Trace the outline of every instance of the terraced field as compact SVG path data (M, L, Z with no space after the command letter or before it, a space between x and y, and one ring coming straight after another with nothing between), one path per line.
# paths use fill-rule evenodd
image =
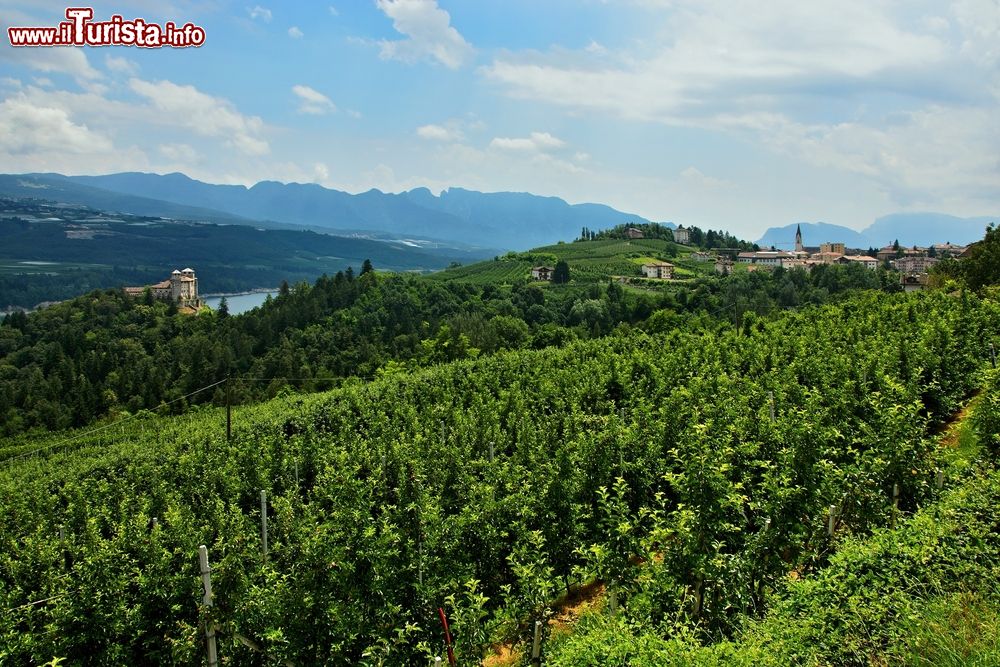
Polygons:
M544 265L552 266L562 259L569 264L573 282L590 282L606 280L613 276L640 277L642 263L657 261L668 261L676 265L678 278L688 278L712 273L714 267L709 263L699 263L690 259L692 248L655 238L635 240L607 240L564 243L537 248L523 253L512 253L479 263L449 269L433 274L432 278L443 280L462 280L476 283L509 284L529 280L531 266Z

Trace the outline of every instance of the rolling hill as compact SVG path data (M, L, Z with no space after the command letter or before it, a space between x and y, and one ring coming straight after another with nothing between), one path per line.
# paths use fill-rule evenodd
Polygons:
M579 282L605 281L614 276L623 276L637 279L641 277L641 265L647 262L668 261L676 266L676 277L680 280L714 272L714 265L707 262L697 262L691 259L692 248L671 242L657 239L611 240L581 241L544 246L520 253L511 253L466 266L454 267L432 274L429 278L440 280L458 280L481 284L512 284L529 279L531 266L544 265L552 266L560 260L566 261L570 267L572 281Z

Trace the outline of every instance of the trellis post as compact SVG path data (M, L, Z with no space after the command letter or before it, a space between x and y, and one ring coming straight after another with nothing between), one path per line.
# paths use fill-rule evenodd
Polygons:
M208 607L213 607L213 599L211 579L211 569L209 565L207 548L204 544L199 547L199 561L204 591L203 606ZM217 667L218 660L214 624L210 617L206 622L206 627L205 631L207 658L208 667Z
M268 554L268 538L267 515L267 506L266 491L261 489L260 494L261 520L261 541L263 558L266 562Z

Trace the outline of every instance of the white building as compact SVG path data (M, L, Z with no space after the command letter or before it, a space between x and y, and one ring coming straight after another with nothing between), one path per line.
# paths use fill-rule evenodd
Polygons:
M661 279L673 279L674 265L666 262L659 262L657 263L648 263L642 265L642 271L646 278Z
M864 255L843 255L838 261L838 263L843 264L859 263L860 264L871 270L877 269L879 263L877 259Z
M761 251L751 252L747 251L738 253L737 261L741 263L764 266L775 267L787 265L791 266L799 259L796 253L781 251Z
M673 231L673 235L674 239L677 243L686 244L690 244L690 232L681 225L680 225L675 229Z

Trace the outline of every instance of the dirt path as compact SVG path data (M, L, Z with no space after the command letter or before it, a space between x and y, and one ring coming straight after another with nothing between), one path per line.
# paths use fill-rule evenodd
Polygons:
M572 585L569 593L565 593L557 599L553 606L553 615L548 621L552 634L559 634L571 631L571 626L588 610L602 604L605 591L605 587L603 583L595 581L580 585ZM516 664L520 658L520 647L515 644L505 643L493 647L493 651L482 663L484 667L509 667Z
M955 449L959 447L963 429L967 421L979 400L979 392L977 391L967 400L962 408L955 413L953 413L947 421L939 426L936 430L941 436L939 443L941 447Z

